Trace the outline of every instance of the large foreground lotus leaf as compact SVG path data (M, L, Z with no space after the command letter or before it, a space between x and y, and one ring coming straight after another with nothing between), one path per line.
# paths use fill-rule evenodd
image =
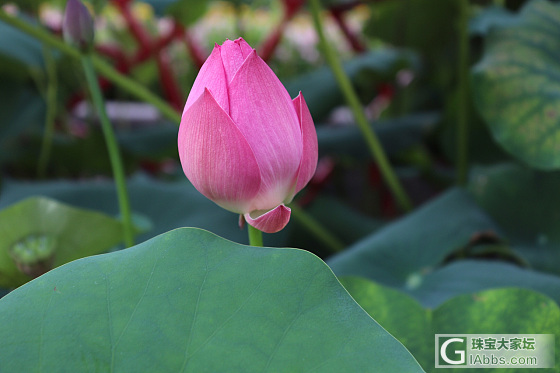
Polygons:
M122 242L122 225L120 221L107 215L95 211L80 209L63 204L51 199L40 197L31 197L10 206L0 211L0 287L10 288L18 286L32 279L32 272L39 270L44 266L52 268L82 257L102 253ZM28 274L24 274L16 265L16 260L21 267L27 268ZM19 247L19 253L14 261L15 249Z
M560 6L552 2L542 0L530 1L522 10L516 22L508 22L507 26L490 29L486 41L484 58L474 67L473 76L475 99L477 106L490 128L496 140L510 153L534 167L545 169L560 168Z
M510 288L496 289L458 296L433 309L426 309L406 294L374 283L366 279L354 277L340 278L343 284L358 303L389 332L405 345L414 355L427 372L439 372L443 369L435 369L435 334L454 334L458 335L483 333L488 334L554 334L557 341L560 336L560 309L554 301L543 295L530 290ZM461 369L462 372L505 372L510 373L527 371L527 369ZM560 349L556 349L556 361L560 360ZM538 369L543 372L552 372L556 369Z
M244 246L227 241L203 230L186 228L169 232L129 249L79 260L60 267L17 289L0 300L0 358L3 370L13 372L99 371L134 372L346 372L418 372L422 370L409 352L359 307L324 263L310 252L294 249L274 249Z

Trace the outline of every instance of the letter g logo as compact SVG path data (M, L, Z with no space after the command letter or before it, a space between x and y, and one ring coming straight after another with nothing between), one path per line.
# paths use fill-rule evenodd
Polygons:
M447 363L453 365L464 364L465 362L465 351L463 350L455 350L454 352L460 356L459 360L450 360L446 353L446 350L449 344L456 342L464 343L464 338L451 338L447 340L441 345L440 351L440 355L443 360Z

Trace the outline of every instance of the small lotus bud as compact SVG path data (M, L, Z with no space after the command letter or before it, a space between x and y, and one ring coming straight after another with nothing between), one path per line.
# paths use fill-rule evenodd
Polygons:
M92 48L94 36L94 24L92 16L86 6L79 0L68 0L65 11L62 29L64 38L67 43L83 51L87 51Z

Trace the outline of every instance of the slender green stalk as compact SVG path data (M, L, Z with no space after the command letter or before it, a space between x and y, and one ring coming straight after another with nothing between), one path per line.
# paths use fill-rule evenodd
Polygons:
M262 247L263 245L262 232L256 228L248 224L246 225L248 226L249 244L252 246Z
M456 120L457 126L456 136L457 152L457 156L456 182L460 185L466 185L468 174L468 109L469 87L469 43L468 28L469 6L469 0L458 0L460 9L458 24L458 63L457 67L458 85L458 97L457 116Z
M311 12L320 41L323 53L352 111L357 124L363 135L375 161L377 162L381 172L387 184L398 203L403 210L407 211L411 210L412 205L400 182L391 166L385 153L376 135L369 124L357 95L335 51L331 47L324 34L321 18L321 9L319 0L310 0Z
M338 252L343 250L345 246L337 237L332 234L309 215L304 212L300 207L295 204L290 204L291 213L295 220L299 222L302 226L310 232L318 239L322 242L334 252Z
M98 56L94 55L91 57L93 66L97 72L105 77L116 85L143 101L151 104L159 110L163 116L176 123L179 124L181 116L176 110L159 97L150 92L148 89L120 73ZM4 10L0 9L0 20L24 32L49 46L57 49L66 55L78 60L81 59L81 52L77 49L67 44L62 40L43 29L35 26L17 17L8 15Z
M84 54L81 60L89 87L94 105L98 113L109 155L117 190L119 206L123 222L124 241L126 246L129 247L134 245L134 237L131 213L123 165L118 146L115 136L107 115L103 99L90 54Z
M45 126L42 140L41 149L39 157L37 173L40 178L44 177L46 173L46 169L49 161L52 146L52 142L54 131L54 127L57 105L57 98L56 100L58 85L56 69L56 65L53 57L50 48L43 44L43 51L47 75L47 84L45 96L46 106Z

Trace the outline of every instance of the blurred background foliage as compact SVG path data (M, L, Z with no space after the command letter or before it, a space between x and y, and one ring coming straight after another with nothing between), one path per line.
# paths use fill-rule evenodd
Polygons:
M320 160L315 177L294 203L299 211L284 231L264 237L266 245L304 248L325 259L360 303L369 288L375 297L393 287L402 295L385 298L381 311L365 307L384 327L382 313L402 307L404 296L414 298L421 306L440 314L462 295L497 288L519 287L539 292L560 304L560 200L558 196L560 149L559 95L560 5L547 0L322 0L328 40L339 54L370 121L416 209L408 214L400 211L369 152L318 45L318 39L304 1L97 0L87 3L96 16L96 55L180 112L195 76L214 44L242 36L266 59L293 97L302 90L314 118L319 139ZM49 227L20 212L30 208L15 205L33 196L47 197L60 203L57 214L65 214L67 206L103 214L113 230L95 230L86 213L80 221L86 228L83 234L115 234L118 211L110 167L98 121L91 110L84 78L75 58L0 20L0 209L0 230L8 232L24 225L26 234L58 234L60 244L71 242L68 231ZM124 157L133 212L138 226L138 243L182 225L200 227L239 243L247 243L246 233L237 227L237 216L219 208L196 192L182 173L176 150L177 124L148 103L139 101L133 90L106 79L101 72L101 84ZM1 1L5 16L16 17L59 37L65 0ZM0 284L8 290L23 282L8 251L25 236L0 239L0 271ZM93 254L90 243L73 247L82 256ZM520 293L512 291L506 298L516 308ZM457 126L462 117L469 129L461 136ZM468 174L468 182L457 182L460 167ZM333 237L313 233L316 225L322 226ZM461 62L467 67L468 79L461 81ZM49 120L53 128L51 139L44 141ZM467 163L460 165L460 149L466 149ZM460 45L466 46L469 54L461 55ZM513 320L511 333L519 332Z

